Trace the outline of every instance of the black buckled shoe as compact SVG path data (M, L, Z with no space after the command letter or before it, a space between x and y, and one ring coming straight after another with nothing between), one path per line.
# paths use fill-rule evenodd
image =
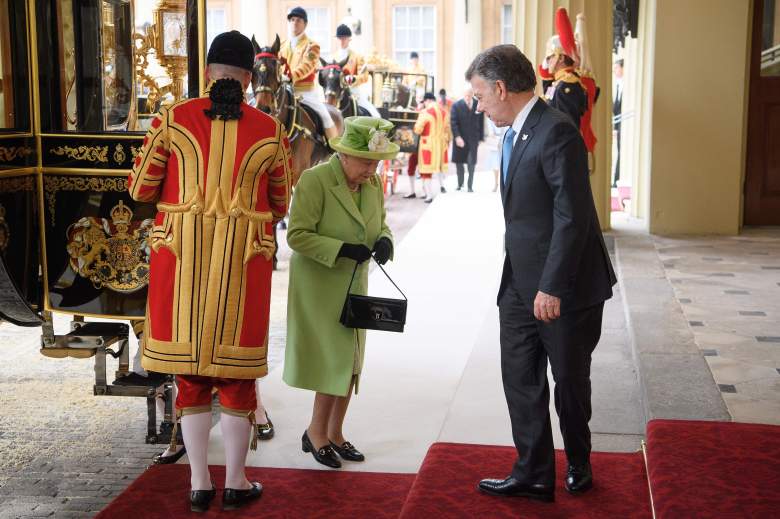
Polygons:
M257 435L259 440L269 440L273 438L275 433L273 424L268 415L265 411L265 415L267 423L265 424L257 424Z
M154 456L153 460L153 464L158 465L171 464L175 463L182 457L186 454L186 447L182 446L182 449L172 455L164 456L164 454L167 450L160 453Z
M207 511L212 501L216 494L216 489L212 481L212 490L197 490L191 491L190 496L191 511L201 513Z
M222 510L235 510L240 508L250 502L260 498L263 491L263 486L258 482L251 482L252 487L246 490L225 488L223 492L222 505Z
M479 482L478 486L478 490L486 494L504 497L525 497L544 502L554 502L554 487L540 484L522 484L511 476L504 479L485 479Z
M340 446L331 441L330 445L335 452L343 459L349 461L361 462L365 460L365 456L350 443L351 442L346 441Z
M308 436L308 432L306 430L302 437L302 448L303 452L311 452L314 458L317 462L332 468L341 468L341 463L337 457L336 454L330 445L327 445L317 450L313 445Z
M580 494L592 488L593 484L592 471L590 463L581 466L569 465L564 483L565 489L572 494Z

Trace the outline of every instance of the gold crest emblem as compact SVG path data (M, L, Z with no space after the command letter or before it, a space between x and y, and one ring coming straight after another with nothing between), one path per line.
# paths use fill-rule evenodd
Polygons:
M153 223L152 219L132 221L133 211L121 201L110 210L111 222L104 218L84 217L67 228L67 250L70 257L70 266L79 275L91 281L97 289L106 287L115 291L125 293L133 292L147 285L149 278L149 259L150 251L148 239Z

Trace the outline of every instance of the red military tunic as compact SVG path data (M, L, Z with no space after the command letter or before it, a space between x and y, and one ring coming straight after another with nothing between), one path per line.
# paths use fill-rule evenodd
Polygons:
M448 159L447 154L448 145L451 138L451 131L449 117L449 113L436 102L421 111L414 126L414 133L420 135L418 150L418 169L421 175L429 175L433 173L446 171Z
M151 234L151 253L147 316L142 363L145 369L165 373L237 379L253 379L267 375L267 353L272 262L275 245L273 225L286 214L290 195L290 170L289 147L283 126L275 119L245 104L241 108L243 116L237 120L209 119L203 112L212 105L207 96L162 108L149 130L128 182L130 194L136 201L157 202L158 211Z

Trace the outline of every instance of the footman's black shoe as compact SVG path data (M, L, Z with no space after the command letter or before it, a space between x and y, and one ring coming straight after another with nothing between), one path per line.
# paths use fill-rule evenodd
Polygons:
M568 466L567 475L564 482L565 488L570 494L580 494L592 488L593 484L591 465L589 463L581 466L570 465Z
M524 497L545 502L554 502L554 487L540 484L523 484L519 482L511 476L504 479L483 479L478 485L479 491L490 495L506 497Z
M409 194L404 196L401 198L408 199L412 199L416 198L416 194L415 193L411 193Z
M223 492L222 505L222 510L235 510L245 505L250 502L260 498L263 491L262 485L258 482L251 482L252 487L246 490L225 488Z
M330 445L327 445L319 449L315 448L308 436L308 432L305 431L302 438L302 448L303 452L310 452L316 461L332 468L341 468L341 463L337 457L336 454Z
M265 415L267 423L263 424L257 424L258 436L258 440L269 440L273 438L275 433L273 424L268 416L266 411Z
M344 460L360 462L364 461L365 459L364 455L359 451L350 443L350 442L346 441L340 446L330 441L330 445L335 452Z
M208 509L211 502L216 494L216 489L212 488L211 490L197 490L191 491L190 496L191 511L196 512L206 512Z

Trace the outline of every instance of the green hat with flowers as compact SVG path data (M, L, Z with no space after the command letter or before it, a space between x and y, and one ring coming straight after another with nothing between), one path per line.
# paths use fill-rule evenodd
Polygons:
M363 116L353 116L345 118L345 130L342 136L329 139L330 146L335 150L347 155L374 160L383 160L395 158L400 149L399 145L390 141L388 136L394 125L385 119Z

